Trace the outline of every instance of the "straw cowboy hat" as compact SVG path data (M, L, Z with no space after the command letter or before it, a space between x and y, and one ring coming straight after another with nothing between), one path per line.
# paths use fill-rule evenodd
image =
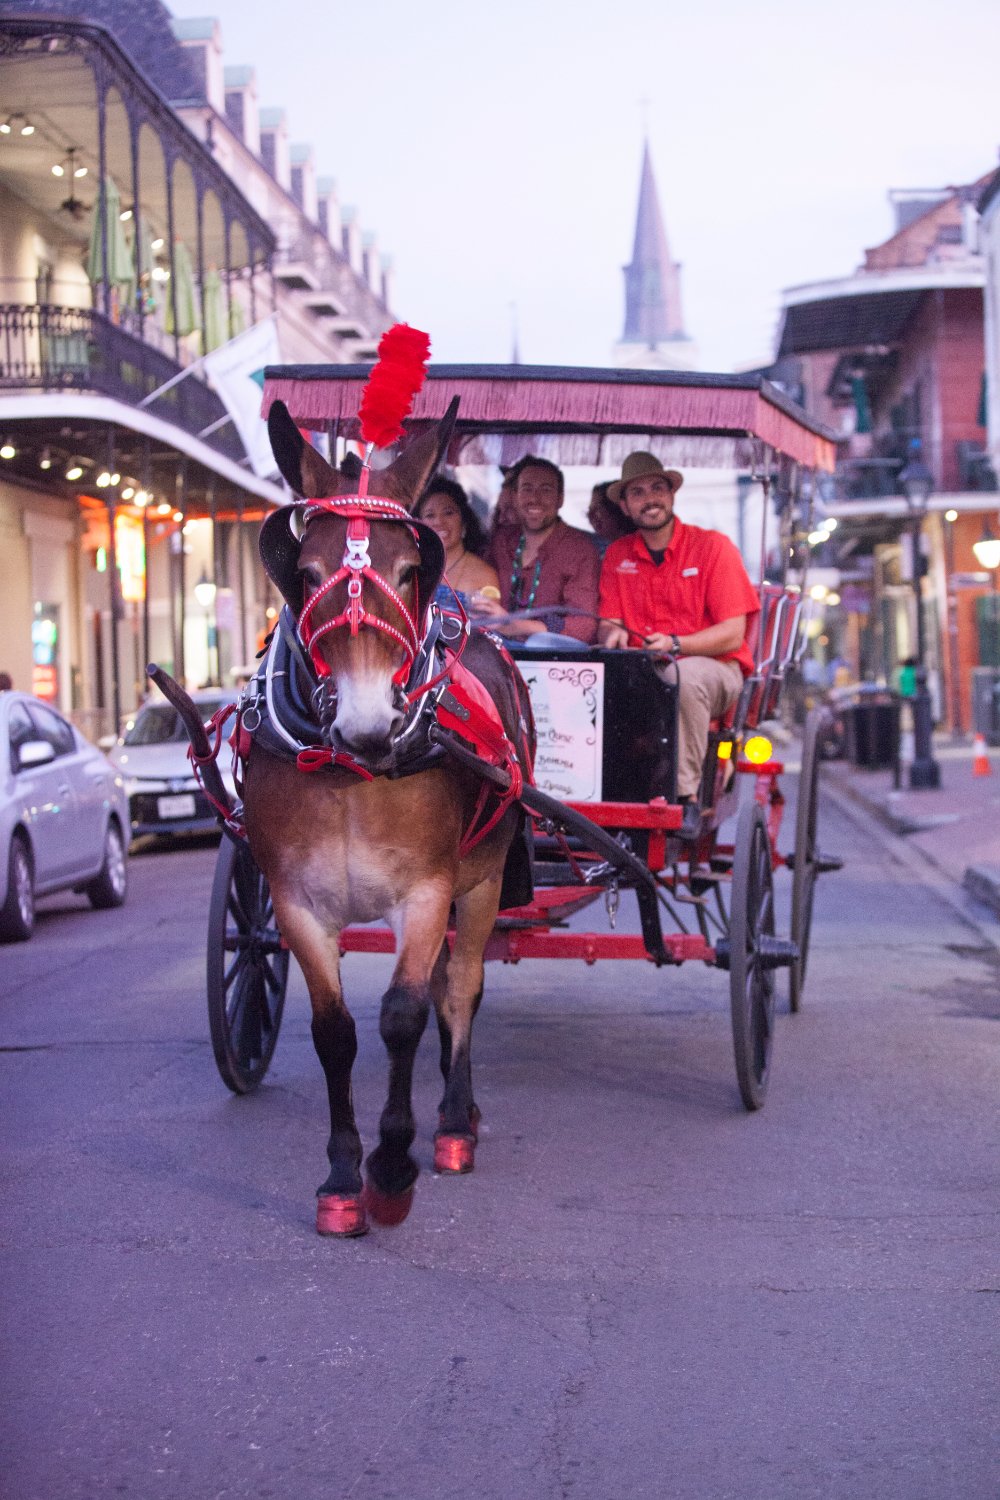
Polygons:
M665 469L659 459L649 452L637 451L627 456L622 467L621 479L610 484L608 488L608 498L614 503L620 503L622 492L629 483L637 479L658 476L666 478L675 493L683 483L683 476L679 471L672 469Z

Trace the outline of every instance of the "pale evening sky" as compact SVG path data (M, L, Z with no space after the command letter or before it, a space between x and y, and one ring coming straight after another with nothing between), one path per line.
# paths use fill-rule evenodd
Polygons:
M701 368L726 370L769 358L783 287L848 274L892 229L887 189L969 182L997 165L1000 142L1000 4L995 0L837 0L623 0L579 3L371 0L354 5L318 0L247 6L246 0L166 0L178 17L215 15L221 22L226 63L255 65L261 105L285 107L292 141L313 144L319 174L336 178L342 205L353 205L396 266L394 312L430 333L437 361L507 361L511 348L511 306L516 305L521 358L529 363L606 364L623 325L623 266L630 257L645 116L672 255L682 263L686 329L701 348Z

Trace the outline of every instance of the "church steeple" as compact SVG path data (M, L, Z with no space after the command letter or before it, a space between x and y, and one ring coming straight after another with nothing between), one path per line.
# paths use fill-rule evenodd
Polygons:
M622 339L616 351L617 362L624 365L662 368L692 368L696 351L684 331L680 286L680 266L671 257L659 201L648 142L644 141L638 205L631 262L624 268L625 286L625 318Z

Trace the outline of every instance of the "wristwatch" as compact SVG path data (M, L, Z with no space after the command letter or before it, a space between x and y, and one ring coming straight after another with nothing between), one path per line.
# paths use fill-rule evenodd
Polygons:
M671 652L675 655L679 656L681 653L681 648L679 639L676 634L671 634L670 638L671 648Z

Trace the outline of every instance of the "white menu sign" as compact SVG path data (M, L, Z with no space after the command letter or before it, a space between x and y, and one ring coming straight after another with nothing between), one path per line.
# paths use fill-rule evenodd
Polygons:
M604 663L574 663L566 661L541 661L536 664L522 658L517 664L529 689L536 726L538 744L535 762L535 782L544 791L565 801L601 801L602 786Z

